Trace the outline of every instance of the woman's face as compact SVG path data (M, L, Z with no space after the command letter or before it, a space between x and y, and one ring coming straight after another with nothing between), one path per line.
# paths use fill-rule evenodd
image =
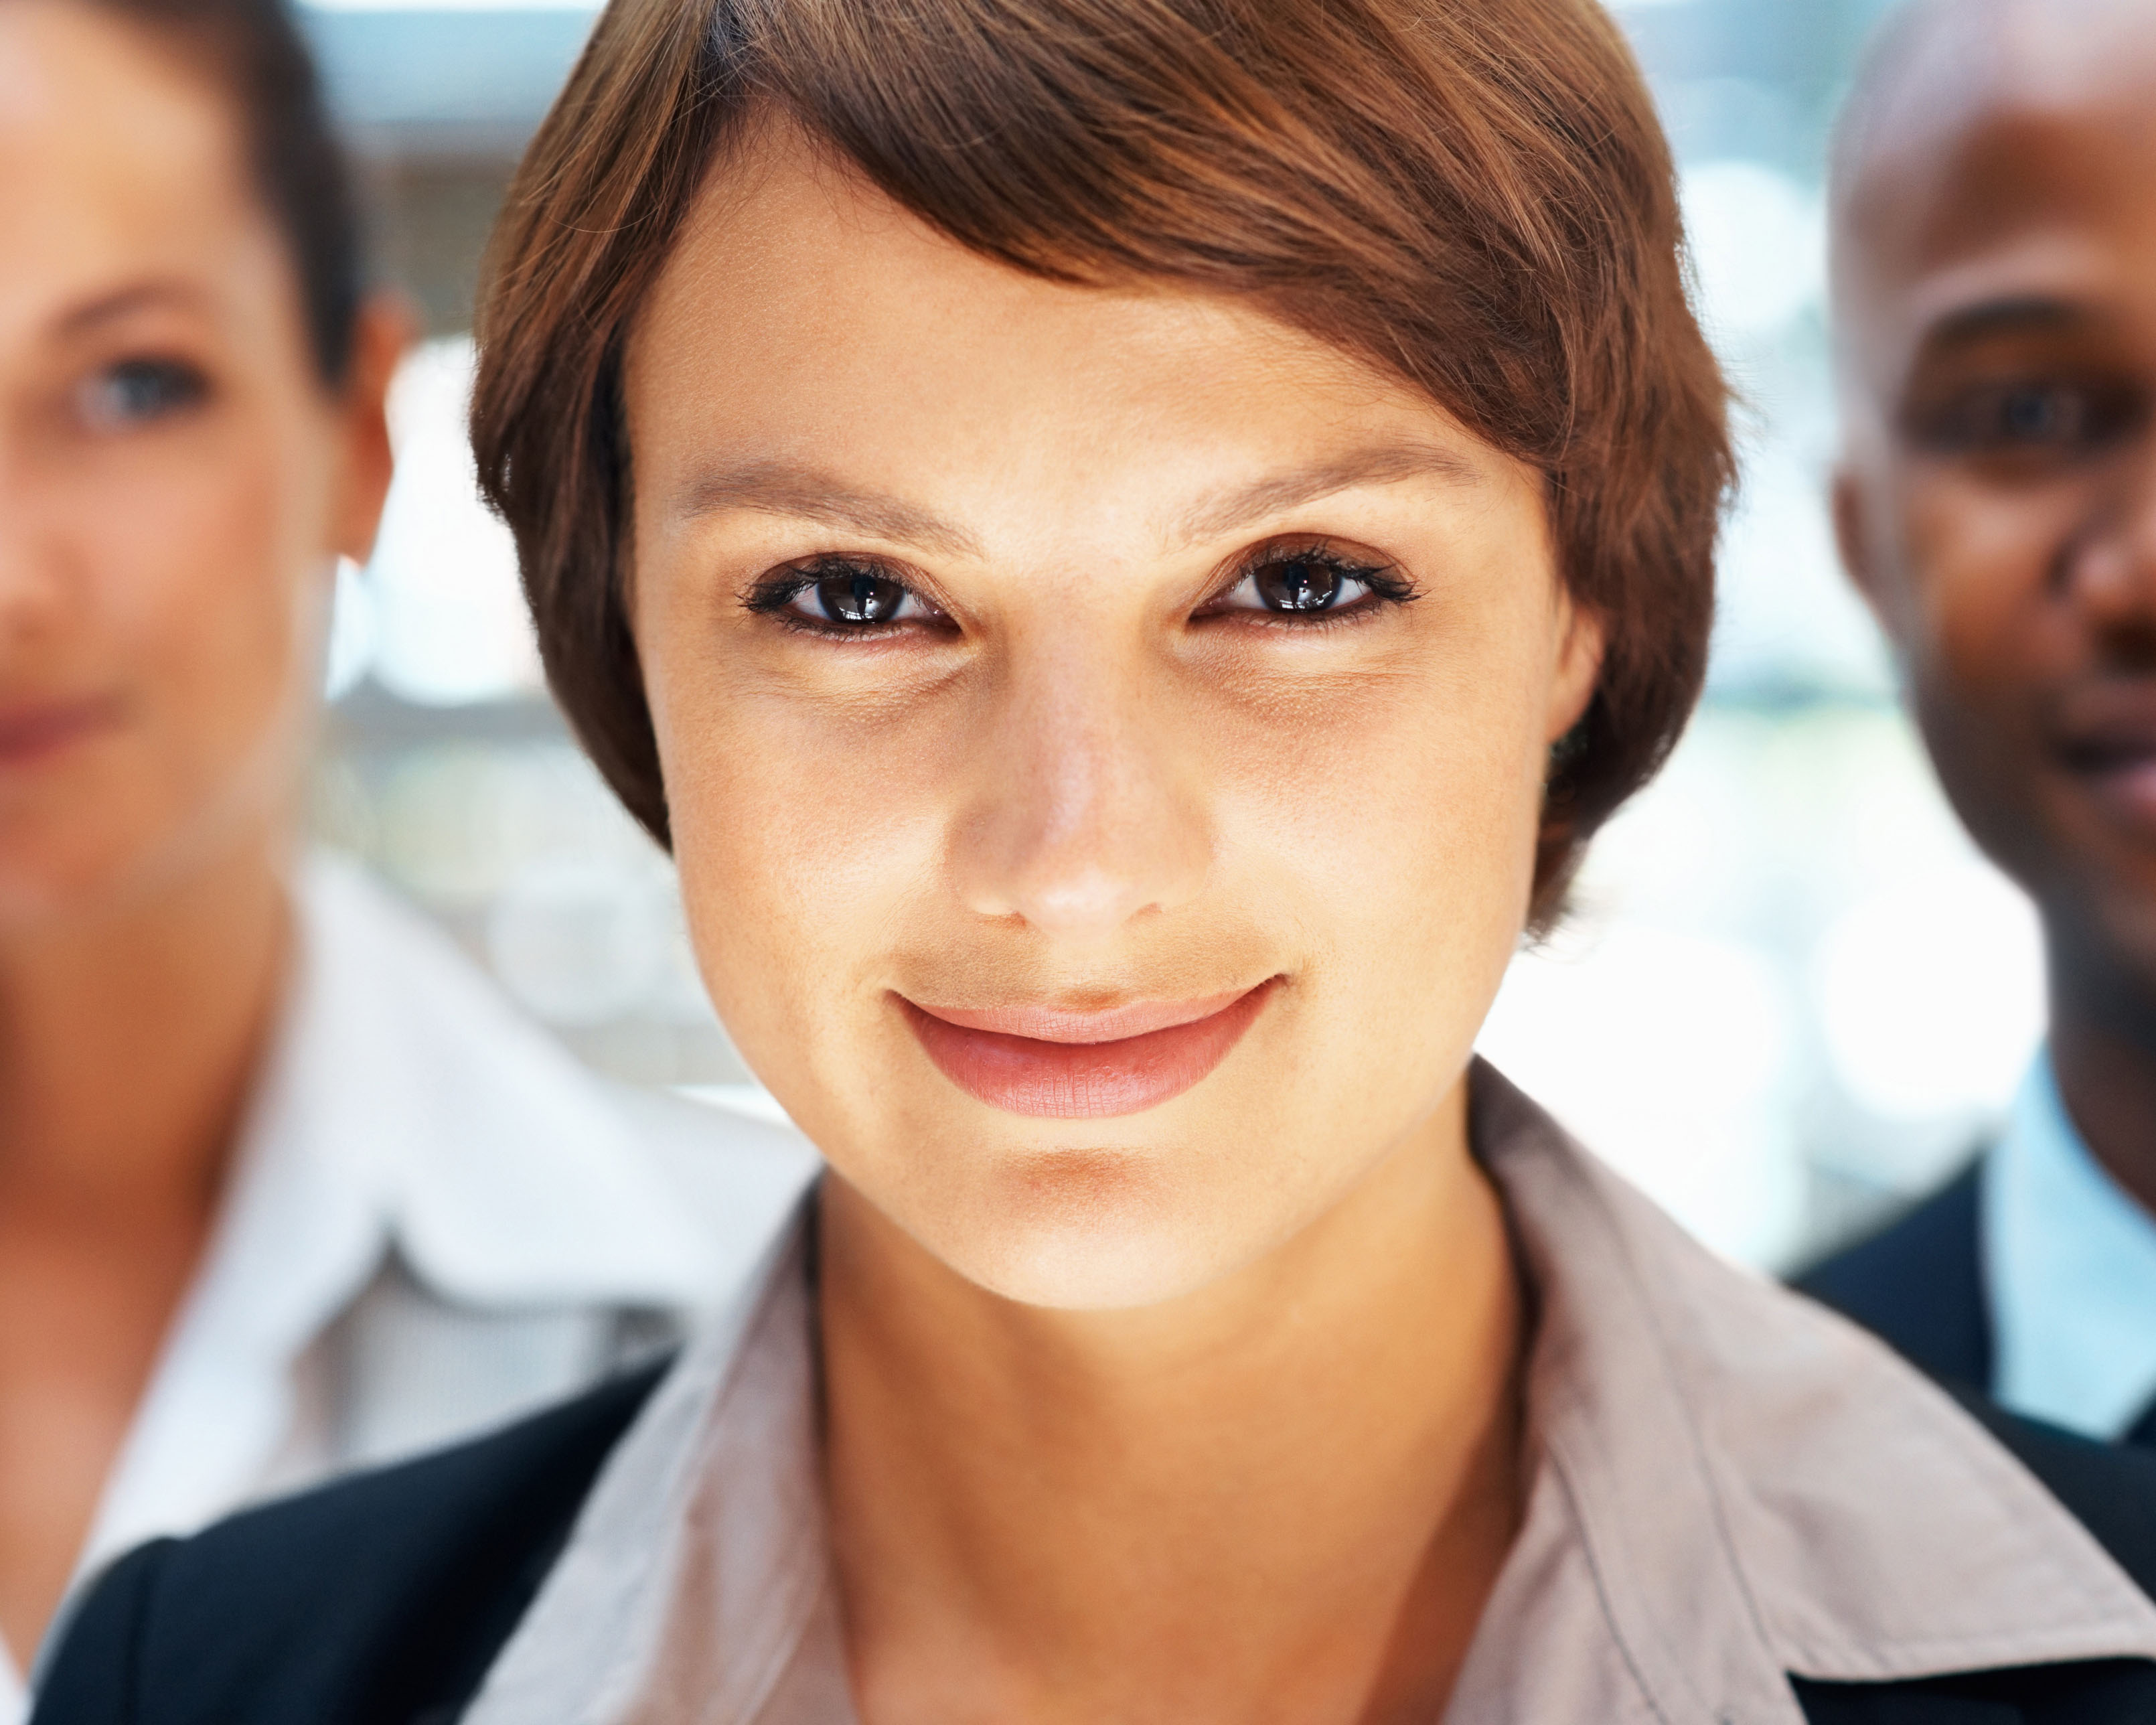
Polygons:
M313 701L318 638L336 554L365 554L389 470L381 398L397 346L393 318L369 314L350 388L332 400L311 359L291 260L249 184L236 122L213 88L132 27L69 0L0 0L0 935L38 927L173 872L281 817Z
M1557 581L1540 481L1413 392L1242 304L1170 290L1104 292L1048 285L972 254L781 137L714 180L637 326L625 380L634 482L633 606L691 922L706 981L739 1049L848 1183L949 1267L1014 1299L1072 1308L1150 1303L1209 1283L1288 1240L1429 1126L1455 1085L1524 922L1548 748L1584 708L1599 647Z

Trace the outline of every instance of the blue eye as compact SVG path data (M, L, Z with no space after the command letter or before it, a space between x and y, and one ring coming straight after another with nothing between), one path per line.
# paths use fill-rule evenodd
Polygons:
M98 429L123 430L152 423L195 405L208 394L208 382L197 368L178 361L139 358L122 361L102 369L84 384L80 405L85 419Z

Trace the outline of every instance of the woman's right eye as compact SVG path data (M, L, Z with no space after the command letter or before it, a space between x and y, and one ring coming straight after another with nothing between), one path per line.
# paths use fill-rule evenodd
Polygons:
M865 633L906 623L937 620L942 614L886 569L873 565L847 562L819 564L760 585L747 601L751 609L776 614L800 626L833 634Z
M97 430L121 431L148 424L195 405L208 393L208 381L198 368L180 361L155 358L131 358L103 367L81 384L77 403L85 421Z

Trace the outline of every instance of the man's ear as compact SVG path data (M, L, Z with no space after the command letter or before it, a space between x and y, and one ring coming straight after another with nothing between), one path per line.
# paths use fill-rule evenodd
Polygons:
M1831 512L1837 550L1845 571L1883 628L1887 626L1881 577L1873 553L1871 526L1861 487L1845 459L1834 470L1831 490Z
M364 565L371 553L393 472L393 457L387 414L388 395L398 363L417 332L418 320L409 303L401 295L379 291L369 296L357 314L352 360L338 410L343 421L344 452L333 530L335 552Z

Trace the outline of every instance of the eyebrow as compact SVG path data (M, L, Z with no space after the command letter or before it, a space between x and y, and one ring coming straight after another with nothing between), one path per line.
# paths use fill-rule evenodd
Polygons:
M1178 526L1178 536L1186 542L1215 537L1256 521L1353 489L1397 483L1414 477L1436 476L1457 485L1473 485L1481 481L1481 472L1466 456L1435 444L1409 443L1373 446L1315 466L1272 476L1216 496L1188 511Z
M685 487L676 508L687 519L735 510L783 516L857 531L878 538L960 557L978 556L978 542L966 531L888 494L847 485L810 467L768 459L698 476Z
M736 509L815 522L949 555L978 557L980 544L971 533L889 494L850 486L808 466L767 459L700 475L685 486L675 508L686 520ZM1435 475L1458 485L1476 485L1482 475L1466 457L1438 445L1419 443L1376 446L1303 470L1271 476L1203 501L1184 515L1175 531L1184 543L1218 536L1248 524L1354 488Z
M60 317L57 328L64 336L90 332L101 325L119 320L136 311L161 305L200 306L206 296L192 284L179 280L158 279L132 283L70 308Z
M1921 347L1927 356L1947 355L1995 336L2066 331L2084 328L2095 321L2089 310L2070 301L2046 296L2023 295L1984 300L1948 312L1935 321L1924 332Z

